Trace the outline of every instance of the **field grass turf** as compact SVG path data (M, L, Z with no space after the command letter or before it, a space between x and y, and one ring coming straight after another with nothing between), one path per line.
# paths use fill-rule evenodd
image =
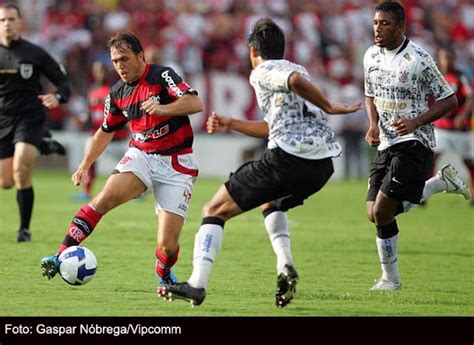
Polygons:
M474 210L458 195L436 194L425 208L419 208L397 218L400 230L399 263L403 287L399 293L368 292L380 272L375 244L375 228L365 217L366 181L350 182L331 182L319 193L308 200L305 205L289 212L294 262L300 276L295 300L284 309L277 309L273 303L276 278L274 255L263 227L262 217L256 210L246 213L228 222L225 227L222 249L213 268L207 297L202 306L193 308L181 301L171 303L160 300L155 293L157 283L154 275L156 223L152 196L123 205L107 214L84 245L95 253L99 265L96 277L87 285L80 287L69 286L58 277L50 281L42 277L39 265L40 257L53 254L58 247L73 216L82 204L70 200L79 190L71 185L69 172L37 171L34 177L35 199L31 243L16 243L16 233L19 222L15 189L0 192L0 316L474 316ZM184 280L190 275L194 235L201 221L201 208L223 181L198 179L194 190L189 219L180 237L181 250L180 259L174 269L179 279ZM97 191L104 182L102 177L97 184Z

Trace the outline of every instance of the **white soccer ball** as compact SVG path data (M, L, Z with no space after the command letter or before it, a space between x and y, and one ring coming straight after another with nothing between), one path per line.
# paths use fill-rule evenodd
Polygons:
M95 256L92 251L87 248L79 246L71 246L62 252L59 257L59 272L62 279L67 283L73 285L83 285L89 282L95 275L97 267L97 261Z

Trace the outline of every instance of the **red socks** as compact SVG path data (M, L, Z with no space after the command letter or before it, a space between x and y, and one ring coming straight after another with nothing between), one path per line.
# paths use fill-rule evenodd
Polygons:
M56 253L59 254L67 248L71 246L80 244L87 237L91 234L97 224L100 220L102 216L96 211L88 204L82 207L76 214L73 219L70 225L62 244Z

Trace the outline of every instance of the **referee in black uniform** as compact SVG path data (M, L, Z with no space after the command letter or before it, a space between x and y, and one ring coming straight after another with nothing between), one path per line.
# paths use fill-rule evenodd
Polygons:
M29 228L33 208L34 196L32 185L32 175L42 140L45 117L45 107L51 109L67 101L71 93L71 87L63 69L45 50L21 38L22 19L19 7L12 3L0 4L0 186L5 189L15 186L17 190L17 199L21 220L17 238L17 242L27 242L31 240L31 236ZM43 94L39 78L42 74L57 87L57 93Z

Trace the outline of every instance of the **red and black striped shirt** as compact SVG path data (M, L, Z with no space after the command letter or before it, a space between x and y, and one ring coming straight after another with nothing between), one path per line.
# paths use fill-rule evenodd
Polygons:
M159 65L148 65L138 81L128 84L120 80L112 88L105 102L104 117L102 128L103 132L112 132L122 128L128 122L132 134L129 146L137 148L148 153L167 155L188 153L192 152L193 133L188 116L159 116L147 114L144 110L140 109L141 103L150 98L161 104L169 104L188 93L197 94L172 68Z
M471 128L471 117L466 118L463 128L457 130L454 125L454 120L463 107L468 97L472 96L472 90L468 79L460 70L453 69L444 76L446 80L454 91L456 96L458 100L458 106L447 114L441 118L434 122L435 127L447 130L454 130L469 131Z

